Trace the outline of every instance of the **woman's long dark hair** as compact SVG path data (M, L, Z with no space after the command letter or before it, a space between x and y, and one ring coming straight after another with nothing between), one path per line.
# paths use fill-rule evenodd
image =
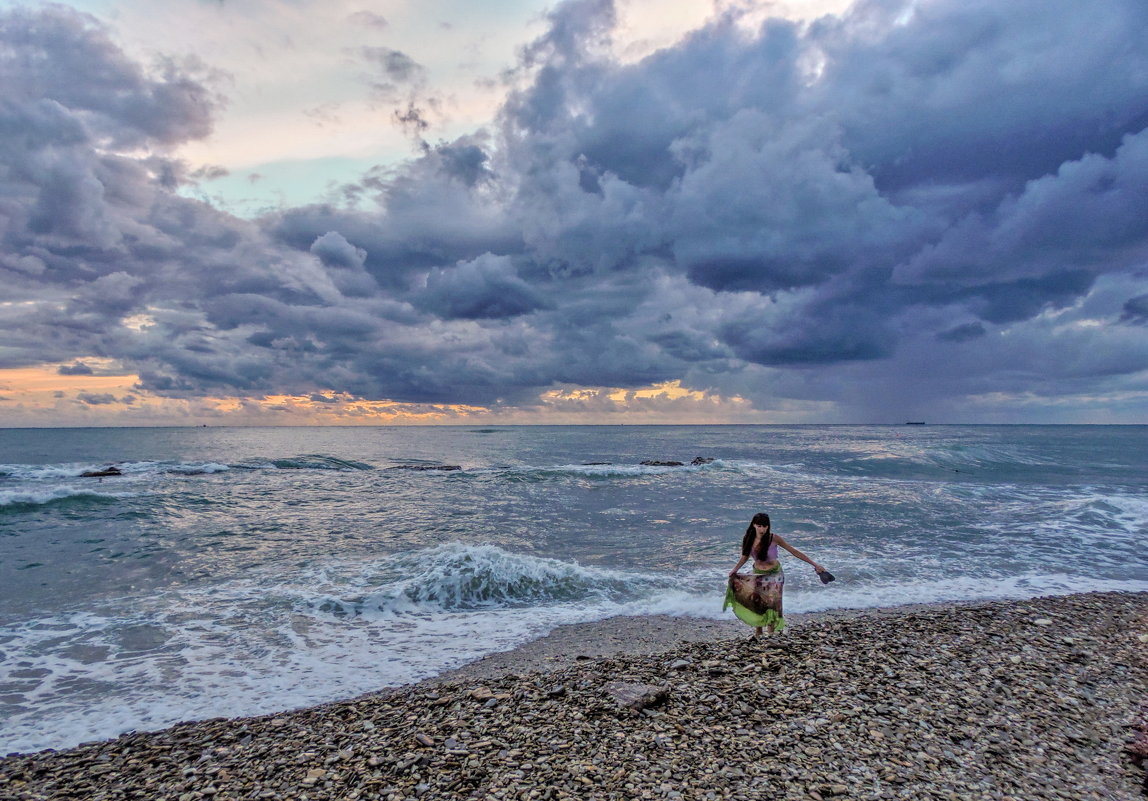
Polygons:
M771 524L769 515L765 513L757 513L752 519L743 538L742 547L742 555L746 557L751 556L751 549L756 536L755 524L763 526L766 530L759 552L761 554L765 554L772 540Z

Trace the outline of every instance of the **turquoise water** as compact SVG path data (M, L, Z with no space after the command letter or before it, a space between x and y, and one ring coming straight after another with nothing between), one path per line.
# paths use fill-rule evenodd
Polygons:
M267 712L343 697L424 677L539 636L564 623L646 612L719 618L724 576L736 560L741 534L754 511L769 511L778 530L840 579L827 587L796 559L786 562L788 611L979 598L1025 597L1099 589L1148 590L1148 426L788 426L612 427L148 429L0 430L0 752L63 746L194 718ZM98 480L79 474L111 466L123 474ZM643 466L647 460L684 462L682 466Z

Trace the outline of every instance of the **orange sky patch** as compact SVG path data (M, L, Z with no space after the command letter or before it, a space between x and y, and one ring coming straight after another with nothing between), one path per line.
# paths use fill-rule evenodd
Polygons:
M139 379L137 375L81 375L77 376L61 375L57 372L59 365L37 367L17 368L0 371L0 393L15 400L20 396L19 400L35 398L57 392L73 393L77 392L130 393Z
M604 387L563 387L542 392L535 403L513 408L489 408L484 406L406 403L387 400L369 400L330 390L308 395L276 394L257 397L167 398L137 389L139 378L136 374L60 375L59 368L84 364L98 374L115 368L109 360L83 359L68 365L51 364L0 371L0 427L18 426L183 425L384 425L667 423L765 422L747 399L684 388L678 380L636 389Z

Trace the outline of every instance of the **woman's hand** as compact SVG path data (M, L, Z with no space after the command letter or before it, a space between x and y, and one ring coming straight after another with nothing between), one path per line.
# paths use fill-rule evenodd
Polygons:
M825 571L825 568L819 564L813 562L813 568L814 566L815 573L819 574Z

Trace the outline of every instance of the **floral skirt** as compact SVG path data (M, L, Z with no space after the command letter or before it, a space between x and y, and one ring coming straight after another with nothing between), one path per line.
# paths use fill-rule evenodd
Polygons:
M752 574L738 573L730 577L722 611L732 606L736 616L748 625L756 627L768 627L776 631L784 629L783 606L784 573L779 562L769 571L759 571L755 568Z

